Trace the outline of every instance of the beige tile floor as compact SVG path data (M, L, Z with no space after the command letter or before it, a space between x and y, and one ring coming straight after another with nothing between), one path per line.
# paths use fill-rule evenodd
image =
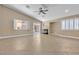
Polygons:
M40 55L38 54L44 55L48 55L52 54L53 55L58 54L56 55L63 54L79 54L79 40L75 39L62 38L60 37L49 35L44 35L38 36L34 35L36 36L28 36L13 38L5 39L1 39L0 42L0 54L3 55L3 54L8 55L15 55L13 54L19 55L17 54L26 55L30 55L28 54L35 55Z

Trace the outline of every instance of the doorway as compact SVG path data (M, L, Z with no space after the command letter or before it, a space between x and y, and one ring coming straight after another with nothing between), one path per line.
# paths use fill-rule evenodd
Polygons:
M36 35L40 35L41 34L41 30L40 27L41 29L40 23L33 23L33 34Z

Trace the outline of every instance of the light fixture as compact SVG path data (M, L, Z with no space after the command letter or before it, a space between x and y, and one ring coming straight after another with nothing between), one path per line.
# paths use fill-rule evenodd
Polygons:
M65 9L65 13L68 13L70 11L67 9Z

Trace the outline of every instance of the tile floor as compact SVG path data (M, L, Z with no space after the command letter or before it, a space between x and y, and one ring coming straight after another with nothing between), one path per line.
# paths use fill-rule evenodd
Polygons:
M36 36L27 36L14 38L6 39L1 39L0 42L0 54L3 55L62 55L67 54L68 55L75 54L79 54L79 40L75 39L62 38L60 37L49 35L44 35L38 36L34 35Z

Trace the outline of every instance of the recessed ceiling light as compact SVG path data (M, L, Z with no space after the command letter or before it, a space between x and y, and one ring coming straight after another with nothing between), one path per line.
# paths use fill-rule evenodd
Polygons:
M65 13L68 13L70 11L67 9L65 9Z

